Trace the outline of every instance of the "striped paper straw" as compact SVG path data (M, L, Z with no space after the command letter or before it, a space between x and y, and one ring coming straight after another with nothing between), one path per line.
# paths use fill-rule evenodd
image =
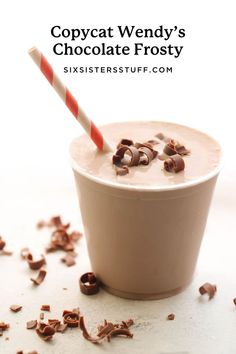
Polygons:
M108 152L113 150L109 144L104 138L101 132L93 122L86 115L78 104L76 100L69 90L62 82L59 78L54 71L52 67L42 53L35 47L34 47L29 50L29 54L35 63L39 68L48 81L53 87L63 101L71 112L83 127L85 131L90 137L96 145L100 151Z

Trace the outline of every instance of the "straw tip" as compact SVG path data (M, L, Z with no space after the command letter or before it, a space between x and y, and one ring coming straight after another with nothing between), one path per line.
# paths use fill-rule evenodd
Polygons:
M38 49L34 46L28 50L28 54L30 54L36 51Z

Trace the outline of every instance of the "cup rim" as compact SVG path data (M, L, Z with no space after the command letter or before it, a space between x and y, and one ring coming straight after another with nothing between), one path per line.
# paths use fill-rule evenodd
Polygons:
M70 150L69 159L70 163L73 170L81 175L86 178L98 184L120 190L136 191L145 192L161 192L175 190L186 189L198 185L207 181L218 175L222 168L222 158L223 160L222 152L222 148L218 141L208 134L198 129L193 128L186 125L178 124L179 126L183 126L198 131L202 134L204 134L215 141L219 145L220 149L220 157L218 165L211 171L204 175L194 179L193 180L171 185L160 185L162 186L154 185L134 185L122 184L108 180L105 180L99 177L94 176L82 169L72 157ZM177 124L177 123L165 121L164 123ZM70 145L72 145L74 138ZM161 120L157 122L162 122Z

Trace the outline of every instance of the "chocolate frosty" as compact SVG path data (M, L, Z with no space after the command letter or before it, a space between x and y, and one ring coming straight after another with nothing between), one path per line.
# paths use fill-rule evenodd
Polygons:
M124 138L132 139L135 142L145 142L154 139L159 143L154 145L154 149L158 151L158 157L163 156L163 150L166 142L155 136L160 132L165 136L178 141L191 151L185 158L185 170L178 173L169 173L164 170L162 162L157 158L152 161L148 166L144 165L134 166L129 169L129 173L124 176L117 176L112 167L112 153L108 154L99 153L94 145L86 135L74 140L71 150L71 155L76 164L78 164L79 168L88 173L105 181L110 181L116 184L122 184L142 186L166 186L176 184L185 183L206 175L218 166L220 158L220 148L217 142L207 135L196 130L183 126L175 124L160 122L140 122L118 123L110 124L101 128L102 131L107 138L114 146L114 154L116 145Z
M151 122L137 122L115 123L102 127L101 130L114 147L114 152L105 154L98 151L88 137L84 135L72 142L70 152L87 244L92 270L106 290L121 297L136 299L158 299L175 294L183 290L191 281L194 271L206 223L210 204L219 169L221 151L218 143L208 135L187 127L175 124L149 121ZM150 150L140 155L145 163L138 163L139 157L134 157L134 166L128 167L129 173L117 176L116 165L112 164L123 157L123 150L117 153L117 145L124 138L142 143L154 139L159 142L152 147L158 152L152 160ZM176 154L169 156L162 152L171 153L172 145L166 148L166 141L155 136L161 132L166 137L178 142L191 152L183 156ZM185 168L173 170L178 159L183 159ZM124 158L128 161L132 158L132 150L125 150ZM114 154L119 156L114 158Z

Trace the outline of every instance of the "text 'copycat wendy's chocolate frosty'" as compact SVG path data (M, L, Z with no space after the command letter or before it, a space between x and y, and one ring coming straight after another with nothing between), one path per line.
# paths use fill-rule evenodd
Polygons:
M207 218L210 202L219 170L221 150L217 142L202 132L180 125L162 122L148 121L150 122L133 122L113 123L100 128L102 132L114 149L105 154L97 150L87 136L83 135L72 142L70 150L72 165L74 172L89 254L93 271L105 289L119 296L136 299L147 299L162 298L179 292L191 282Z

